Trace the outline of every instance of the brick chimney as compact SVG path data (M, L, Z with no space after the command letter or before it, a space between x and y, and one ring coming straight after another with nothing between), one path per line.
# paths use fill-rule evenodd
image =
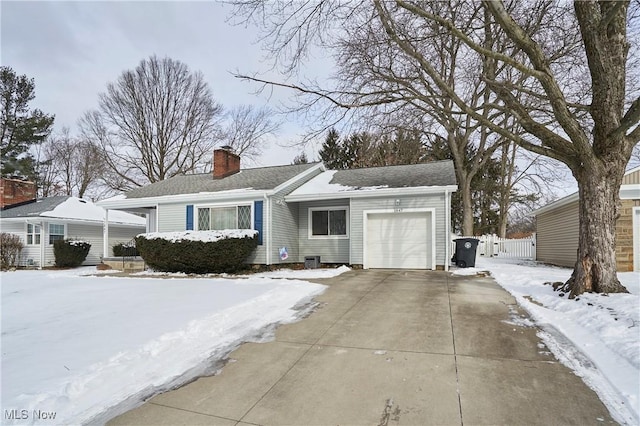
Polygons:
M36 186L34 182L16 179L0 178L0 209L4 209L6 207L36 200Z
M214 150L213 161L213 179L221 179L236 173L240 171L240 156L232 152L232 148L229 146L222 146L221 148Z

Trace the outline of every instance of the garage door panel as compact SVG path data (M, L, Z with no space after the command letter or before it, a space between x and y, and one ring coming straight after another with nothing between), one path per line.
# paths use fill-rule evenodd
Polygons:
M410 213L376 213L368 215L366 228L367 236L367 268L400 268L423 269L431 268L431 212L412 212Z

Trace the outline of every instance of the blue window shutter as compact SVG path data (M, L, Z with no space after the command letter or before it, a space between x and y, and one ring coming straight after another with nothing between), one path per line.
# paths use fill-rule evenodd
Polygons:
M186 208L186 230L193 230L194 228L194 223L193 216L194 212L193 205L187 205Z
M263 244L263 201L254 201L254 229L258 231L258 244L261 245Z

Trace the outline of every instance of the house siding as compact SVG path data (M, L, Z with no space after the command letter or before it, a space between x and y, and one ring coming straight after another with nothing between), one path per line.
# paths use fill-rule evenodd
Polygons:
M574 267L577 257L579 226L578 201L569 204L550 211L539 214L536 218L536 259L539 261L560 266Z
M298 203L285 203L284 197L322 172L318 169L315 173L311 173L304 178L297 180L291 184L284 187L274 195L270 197L272 218L271 219L272 228L271 235L272 243L270 246L272 252L271 259L272 264L299 262L305 261L303 256L301 261L300 248L299 226L298 222L300 209ZM279 249L284 247L287 249L288 257L285 261L280 259Z
M82 240L87 241L91 244L91 248L87 257L82 265L96 265L100 263L103 256L103 229L101 225L78 224L71 223L67 225L67 238ZM144 227L139 228L118 226L114 224L109 224L109 251L108 256L113 256L113 246L118 243L128 242L137 235L145 231Z
M307 202L300 203L298 207L298 223L299 246L298 261L303 263L305 256L321 256L321 263L350 263L350 240L353 239L352 233L353 227L351 220L352 214L350 216L348 232L350 238L334 239L329 238L325 239L309 239L309 208L333 207L342 206L349 206L349 199L332 200Z
M7 232L15 234L19 236L25 245L20 258L19 265L24 266L29 265L29 259L33 260L32 266L40 266L46 267L55 265L55 257L52 244L49 244L49 224L63 224L63 222L52 220L50 221L41 221L44 232L41 238L41 245L26 245L26 222L10 222L2 224L2 232ZM102 224L84 224L66 223L65 238L83 240L88 241L91 245L90 251L82 265L96 265L100 263L103 253L103 228ZM140 233L144 232L144 227L126 227L110 224L109 229L109 245L110 249L115 243L128 241ZM41 266L40 264L40 259L42 247L44 247L44 258ZM111 249L109 254L112 255Z
M157 213L158 227L158 232L174 232L186 230L186 205L208 205L213 206L216 204L199 201L197 203L191 202L168 204L162 204L158 205ZM266 246L268 231L268 225L266 221L263 221L263 244L258 246L246 262L253 264L262 264L266 263ZM219 203L226 205L234 205L233 199ZM249 203L253 204L253 201L244 200L236 202L239 204L245 204ZM193 221L198 221L195 217Z
M577 201L536 216L536 260L555 265L569 267L574 267L577 260L577 254L579 239L579 205ZM616 260L618 272L634 271L633 230L633 207L640 207L640 200L621 200L620 216L616 223Z
M403 209L435 209L435 231L436 265L441 266L445 265L446 261L445 256L446 233L445 218L445 200L444 194L437 194L428 196L414 197L402 196L396 197L353 199L351 201L350 219L351 229L350 237L351 241L351 263L359 265L364 264L363 253L363 212L366 210L394 210L396 207L396 200L400 200L399 207Z
M623 178L622 183L623 185L634 184L640 184L640 170L637 171L632 173L626 174Z

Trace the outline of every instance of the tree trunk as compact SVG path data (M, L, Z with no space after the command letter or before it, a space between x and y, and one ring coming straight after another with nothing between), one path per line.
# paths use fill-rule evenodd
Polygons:
M460 183L459 188L462 204L462 232L463 236L473 236L474 234L473 205L472 200L471 187L470 183L471 179L466 176L463 178L459 179Z
M585 292L608 293L628 292L618 279L617 274L615 246L616 242L615 228L620 208L619 190L622 179L612 178L604 173L598 173L594 171L595 167L590 169L581 176L577 176L579 184L579 215L580 227L577 259L572 276L562 287L562 291L569 293L569 297L573 298Z

